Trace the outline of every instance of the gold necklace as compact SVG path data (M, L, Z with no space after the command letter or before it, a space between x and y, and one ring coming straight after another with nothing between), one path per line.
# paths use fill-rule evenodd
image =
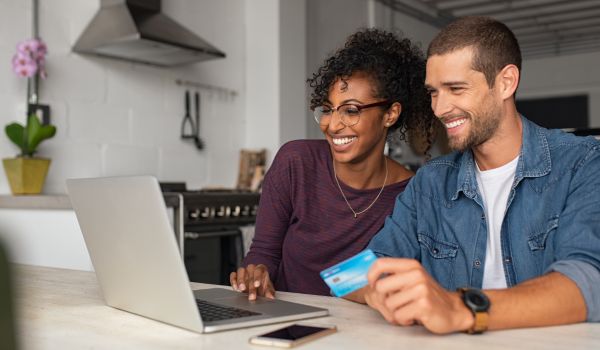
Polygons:
M385 166L385 176L383 184L379 192L375 198L370 204L368 207L361 211L357 212L352 208L343 191L340 185L336 172L335 166L335 162L333 159L332 164L334 173L334 177L341 194L347 205L354 215L354 218L370 209L375 203L378 199L383 191L384 188L387 181L388 174L388 170L387 161L384 156Z

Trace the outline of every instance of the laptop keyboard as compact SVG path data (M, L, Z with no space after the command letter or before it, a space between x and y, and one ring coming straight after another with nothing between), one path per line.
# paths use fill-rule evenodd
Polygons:
M204 322L209 322L230 319L252 316L260 315L262 314L242 309L220 305L215 304L202 300L196 299L196 301L201 317Z

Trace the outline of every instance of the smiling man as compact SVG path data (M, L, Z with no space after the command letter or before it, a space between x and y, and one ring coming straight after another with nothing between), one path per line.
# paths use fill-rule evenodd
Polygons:
M479 333L485 330L552 325L600 320L600 143L591 138L581 138L560 131L541 128L519 114L515 105L515 95L519 82L521 67L521 54L515 35L503 24L490 18L468 17L457 20L442 30L432 42L428 50L426 86L430 93L433 112L446 127L450 146L455 152L431 161L420 170L403 193L398 196L393 213L368 246L380 257L369 272L370 285L350 297L356 301L365 301L392 323L402 325L421 324L434 333L465 331Z

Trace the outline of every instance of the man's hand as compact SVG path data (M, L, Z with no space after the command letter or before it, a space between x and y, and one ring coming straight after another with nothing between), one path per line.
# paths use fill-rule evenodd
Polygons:
M230 275L230 282L234 290L248 293L248 300L255 300L257 295L260 296L264 296L271 299L275 299L275 289L269 277L268 271L265 265L261 264L257 265L250 264L246 268L242 267L238 268L237 272L232 272Z
M370 285L363 288L364 292L364 299L369 306L378 311L379 311L386 321L393 324L397 324L396 320L394 319L392 311L388 309L385 303L386 294L378 292L377 290Z
M425 270L417 260L407 259L380 258L373 265L368 273L369 287L373 290L364 295L369 305L381 312L384 318L390 322L404 326L416 323L424 325L427 329L434 333L447 333L466 330L470 328L474 322L474 317L464 304L457 292L450 292L441 287Z

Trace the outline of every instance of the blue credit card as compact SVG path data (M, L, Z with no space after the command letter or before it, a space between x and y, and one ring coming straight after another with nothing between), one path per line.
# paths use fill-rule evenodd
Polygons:
M368 284L367 275L369 269L378 257L369 249L367 249L352 257L324 270L320 272L320 276L330 288L333 294L338 297L344 296L367 285Z

